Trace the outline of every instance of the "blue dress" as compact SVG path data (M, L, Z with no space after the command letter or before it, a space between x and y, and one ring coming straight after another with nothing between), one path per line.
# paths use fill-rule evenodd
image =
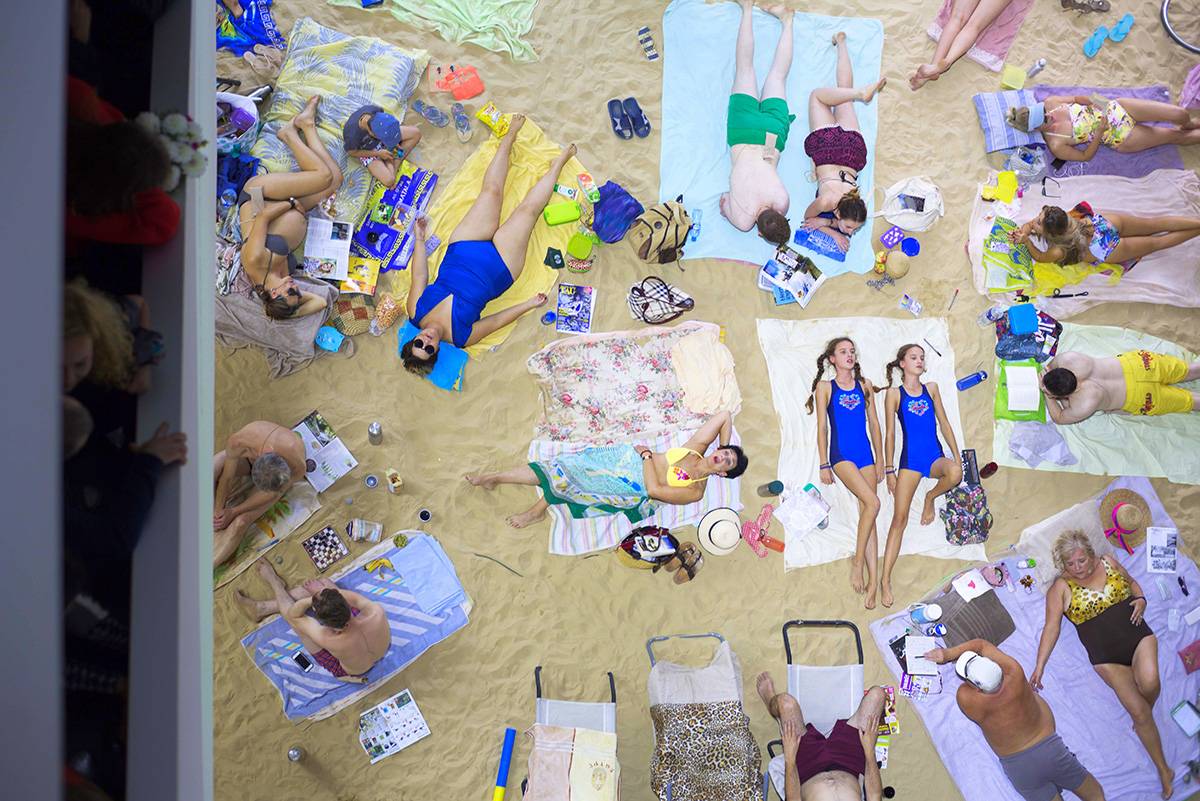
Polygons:
M936 415L933 402L927 387L923 386L921 394L915 397L908 394L902 384L899 388L900 401L897 408L897 415L903 436L903 446L898 468L915 471L925 477L929 477L932 464L944 455L938 436Z
M450 243L443 258L436 280L427 286L415 305L414 322L419 328L421 320L448 296L453 296L451 303L451 321L453 344L461 349L466 347L475 323L479 321L485 306L508 289L513 284L513 277L492 241L464 241Z
M830 432L828 462L831 466L843 461L851 461L860 469L874 465L875 461L867 431L866 410L868 400L858 380L852 390L842 390L834 380L830 380L831 394L827 409Z

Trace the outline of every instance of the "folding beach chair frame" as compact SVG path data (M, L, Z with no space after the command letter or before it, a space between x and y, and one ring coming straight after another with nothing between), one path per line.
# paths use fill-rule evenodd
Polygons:
M535 721L542 724L553 725L564 725L549 719L549 704L553 703L570 707L612 707L611 715L605 715L606 723L599 729L608 733L616 734L616 710L617 698L614 675L610 670L606 672L610 693L610 702L574 702L548 699L544 699L541 678L542 665L537 665L534 670L535 690ZM528 780L527 776L521 783L522 796L526 794ZM607 724L611 719L611 725Z
M720 643L724 643L725 639L721 634L714 632L707 632L709 633L662 635L652 637L646 641L646 648L652 668L656 663L656 659L653 652L653 644L671 639L695 639L711 637L717 639Z

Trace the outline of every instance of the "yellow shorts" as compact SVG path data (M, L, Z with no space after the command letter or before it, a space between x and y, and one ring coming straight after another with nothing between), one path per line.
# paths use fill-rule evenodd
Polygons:
M1122 367L1126 383L1126 399L1122 410L1135 415L1161 415L1171 413L1184 413L1193 411L1193 395L1188 391L1171 385L1185 380L1189 367L1188 363L1176 357L1142 350L1120 354L1117 358Z

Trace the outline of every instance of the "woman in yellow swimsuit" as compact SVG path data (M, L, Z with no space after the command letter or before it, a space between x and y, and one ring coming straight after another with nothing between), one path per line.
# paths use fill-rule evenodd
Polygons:
M1135 731L1158 771L1164 798L1169 796L1174 776L1164 757L1160 735L1153 716L1153 708L1160 692L1156 637L1143 620L1147 602L1141 587L1112 556L1098 557L1086 534L1078 530L1064 532L1057 538L1052 551L1054 563L1061 573L1046 594L1046 621L1040 640L1035 668L1030 677L1030 683L1036 691L1041 689L1044 670L1058 639L1063 616L1073 623L1095 670L1113 690L1133 721Z
M733 417L727 412L720 412L707 420L683 446L659 453L643 445L614 445L590 448L522 466L509 471L470 474L465 477L472 485L491 490L501 484L540 486L543 497L529 509L506 520L512 527L522 528L542 518L550 504L563 505L572 517L579 518L624 514L631 523L637 523L653 514L660 502L684 506L703 498L708 477L738 478L748 466L748 459L740 447L731 443Z
M1010 109L1007 118L1009 124L1022 131L1039 132L1045 137L1046 145L1054 156L1065 161L1089 161L1102 145L1122 153L1132 153L1167 144L1187 145L1200 143L1200 121L1193 120L1187 109L1163 102L1133 98L1109 99L1097 96L1050 96L1043 103ZM1148 125L1152 122L1171 124L1167 126Z

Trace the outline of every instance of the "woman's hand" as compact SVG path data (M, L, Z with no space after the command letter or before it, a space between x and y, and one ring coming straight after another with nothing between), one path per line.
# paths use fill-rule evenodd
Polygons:
M416 243L421 243L425 242L427 234L428 220L427 216L422 215L416 218L412 228Z
M821 483L828 485L832 485L834 482L834 475L831 468L822 468L819 473Z
M229 518L228 508L224 508L214 512L213 519L213 527L215 531L220 531L225 529L231 521Z
M1131 605L1133 610L1130 620L1133 625L1139 625L1142 621L1147 602L1145 598L1139 598L1134 600Z
M895 473L890 473L886 475L887 491L893 496L895 493L897 483Z
M1043 668L1039 666L1035 668L1029 679L1029 683L1035 692L1040 692L1043 688L1042 680Z
M788 763L794 763L798 752L799 743L802 736L798 725L795 720L789 718L780 722L781 734L783 743L784 753Z
M1107 131L1110 127L1106 113L1102 109L1099 117L1099 121L1096 130L1096 135L1100 135Z
M548 295L544 293L539 293L529 300L530 308L537 308L545 305L548 300Z
M943 664L947 661L945 651L947 650L943 648L935 648L930 650L923 655L924 658L936 664Z

